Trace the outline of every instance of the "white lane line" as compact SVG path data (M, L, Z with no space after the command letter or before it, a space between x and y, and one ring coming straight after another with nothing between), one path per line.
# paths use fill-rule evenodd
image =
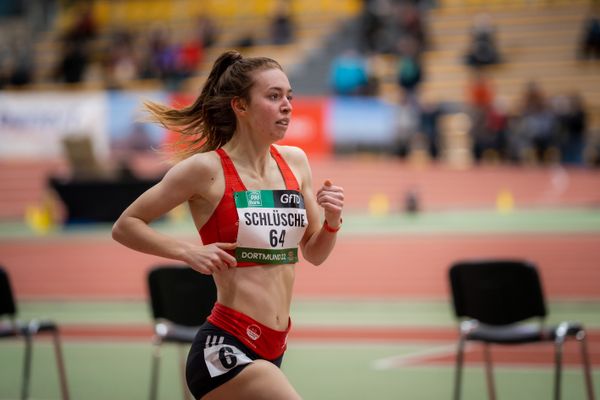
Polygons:
M379 359L372 362L372 368L376 370L385 370L410 365L421 362L430 357L435 356L442 356L452 354L456 351L456 344L447 345L432 347L422 350L410 353L411 354L391 356Z

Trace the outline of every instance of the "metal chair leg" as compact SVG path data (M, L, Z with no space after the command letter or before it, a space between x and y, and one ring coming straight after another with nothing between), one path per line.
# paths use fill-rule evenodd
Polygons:
M160 358L161 357L160 350L161 343L160 339L155 339L154 347L155 346L152 356L151 380L150 383L150 391L149 396L150 400L156 400L157 398L158 383Z
M182 391L184 400L192 400L191 394L187 386L186 373L186 359L184 356L184 346L179 344L178 348L180 368L180 374L182 386Z
M562 364L562 346L564 342L564 336L558 335L555 341L555 368L554 391L554 400L560 400L561 396L561 386Z
M595 400L595 397L591 372L590 360L587 345L586 333L583 329L576 333L576 338L580 343L584 373L585 382L588 396L588 400Z
M22 379L21 400L27 400L29 396L29 388L31 371L32 349L32 338L29 333L25 333L23 337L25 342L24 356L23 375Z
M54 341L55 355L59 374L60 386L63 400L69 400L69 393L68 388L65 368L62 353L62 348L58 329L53 332Z
M488 391L488 398L491 400L496 400L495 389L495 385L492 366L492 361L491 357L490 346L488 343L484 343L483 346L484 357L485 361L486 379Z
M464 356L465 338L461 335L459 339L457 352L456 356L455 371L454 391L453 400L460 400L461 385L462 377L462 371L464 360Z

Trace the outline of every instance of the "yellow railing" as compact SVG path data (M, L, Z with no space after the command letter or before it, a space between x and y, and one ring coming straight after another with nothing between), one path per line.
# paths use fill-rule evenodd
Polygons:
M470 6L483 7L506 6L547 6L558 5L585 4L592 4L593 0L438 0L439 8L451 7Z
M208 15L216 19L227 19L243 17L263 17L271 15L277 6L279 0L232 0L228 1L216 0L113 0L95 0L93 4L94 16L101 27L113 24L134 24L159 21L176 21L187 20L199 15ZM310 14L314 15L325 14L335 14L339 16L346 16L355 15L361 8L361 0L294 0L290 3L293 15Z

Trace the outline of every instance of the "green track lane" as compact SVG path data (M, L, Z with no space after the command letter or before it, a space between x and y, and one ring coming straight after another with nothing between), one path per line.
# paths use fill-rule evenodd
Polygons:
M303 327L349 326L366 327L453 327L455 323L450 303L440 300L388 299L375 300L369 299L347 299L329 300L295 299L291 310L294 326ZM23 319L40 318L51 318L63 324L99 324L138 325L152 323L149 305L142 301L24 301L19 304L19 317ZM549 322L556 322L564 320L577 320L589 327L600 327L600 301L556 301L549 304Z
M595 234L600 233L600 210L592 208L561 209L543 209L517 210L507 213L503 213L492 210L467 210L433 211L411 214L401 213L378 216L361 213L347 212L344 217L344 228L339 234L344 235L424 234L442 234L453 233L476 234L536 233L541 234L590 233ZM112 240L110 234L111 224L81 224L62 227L58 226L43 235L37 233L26 224L19 221L0 221L0 240L19 239L75 239ZM156 229L167 234L196 237L197 231L188 215L178 218L166 218L153 224Z

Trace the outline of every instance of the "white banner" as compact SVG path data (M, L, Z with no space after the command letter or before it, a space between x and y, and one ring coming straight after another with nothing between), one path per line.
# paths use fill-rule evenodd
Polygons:
M63 155L62 139L67 136L75 135L88 136L92 139L95 154L100 159L105 158L109 151L109 141L107 131L107 101L105 92L67 92L63 93L47 92L27 92L0 93L0 159L31 157L55 158Z

